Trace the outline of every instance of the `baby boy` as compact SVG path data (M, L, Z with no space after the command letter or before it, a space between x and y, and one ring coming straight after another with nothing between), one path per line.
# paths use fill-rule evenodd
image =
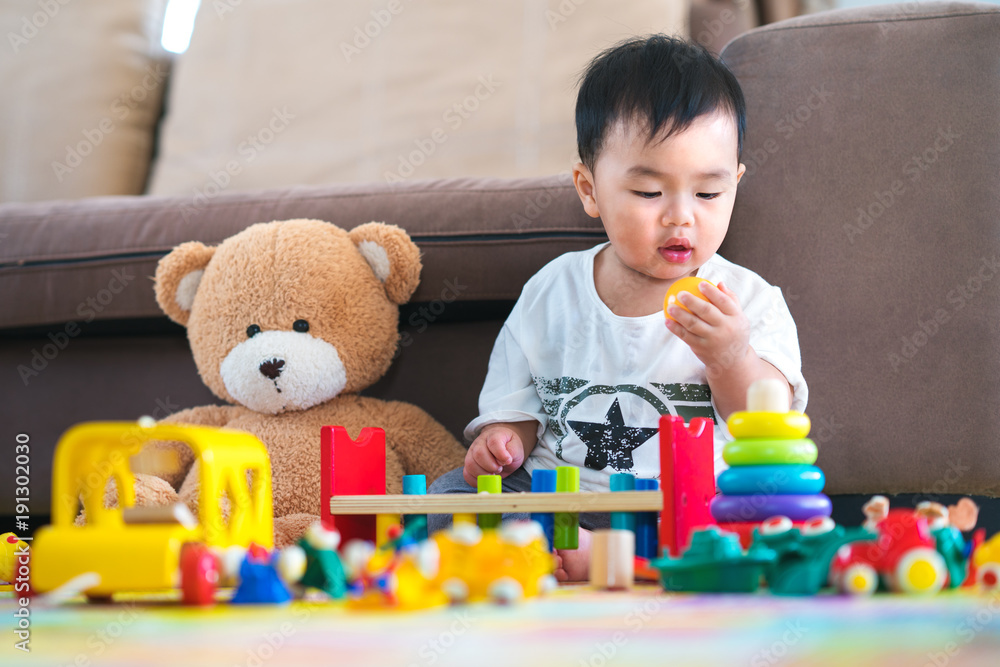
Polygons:
M494 346L479 403L480 415L467 426L466 437L472 441L463 467L437 479L430 493L475 492L478 474L501 474L505 491L530 491L532 471L570 465L580 467L581 490L608 490L611 473L628 472L638 477L657 477L659 471L657 425L662 413L716 420L716 458L728 436L722 423L732 413L745 408L747 388L757 379L777 378L787 385L793 410L804 410L808 390L802 376L796 329L779 288L716 254L728 230L738 185L747 167L739 161L746 121L744 96L733 74L706 50L666 35L627 40L597 56L587 69L576 101L579 162L573 167L573 181L587 215L600 218L610 241L584 251L567 253L551 261L527 282ZM589 558L589 530L607 527L607 515L581 514L580 549L559 552L559 580L586 580ZM684 291L665 319L662 302L672 283L689 275L709 280L699 286L704 300ZM431 530L441 527L440 518L431 517Z

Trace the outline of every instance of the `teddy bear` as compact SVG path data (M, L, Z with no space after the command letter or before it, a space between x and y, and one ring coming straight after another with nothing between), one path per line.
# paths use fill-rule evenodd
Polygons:
M271 458L276 547L293 544L320 514L319 430L325 425L342 425L353 438L365 427L382 427L386 433L386 493L401 493L403 474L425 474L429 483L442 473L462 465L465 450L451 434L422 409L408 403L382 400L358 395L387 372L397 348L398 306L408 301L418 284L421 267L419 249L400 227L371 221L349 231L319 220L299 219L256 224L212 247L196 242L182 243L159 261L154 278L156 300L170 319L185 327L196 366L203 382L228 405L208 405L181 410L162 421L230 428L251 432L265 444ZM152 443L154 449L171 451L177 463L172 471L136 475L136 505L164 505L182 501L196 513L199 477L191 449L179 443Z

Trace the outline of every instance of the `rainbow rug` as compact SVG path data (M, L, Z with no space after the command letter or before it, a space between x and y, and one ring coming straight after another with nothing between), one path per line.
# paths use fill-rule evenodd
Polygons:
M764 594L737 596L666 594L651 585L626 593L605 593L578 586L562 588L548 597L506 607L481 604L416 612L359 612L345 609L342 604L304 601L281 607L240 607L221 604L209 609L185 609L166 597L135 597L107 605L89 605L81 600L50 608L30 608L30 654L15 649L16 606L8 593L0 601L0 665L118 666L159 665L209 666L339 665L435 666L528 665L600 667L626 665L823 666L1000 667L1000 595L986 596L959 591L926 598L882 595L860 600L827 595L804 598L782 598Z

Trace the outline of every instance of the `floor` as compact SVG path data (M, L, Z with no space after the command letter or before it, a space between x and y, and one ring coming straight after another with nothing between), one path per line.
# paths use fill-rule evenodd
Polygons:
M1000 666L1000 595L984 596L959 591L922 599L891 595L856 600L829 595L807 598L781 598L764 593L742 596L668 595L652 585L626 593L605 593L578 586L561 588L551 596L507 607L483 604L415 612L357 612L327 602L297 602L285 607L238 607L221 604L206 610L182 608L163 596L140 597L107 605L89 605L81 600L53 608L30 608L30 655L14 649L15 605L8 593L0 602L0 665L244 665L248 667L313 664L418 666L543 664L600 667L608 665L742 665L923 667Z

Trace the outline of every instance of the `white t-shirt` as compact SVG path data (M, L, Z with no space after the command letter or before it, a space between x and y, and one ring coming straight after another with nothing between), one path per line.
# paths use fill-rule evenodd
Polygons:
M716 473L725 468L721 458L722 446L731 439L723 423L719 425L703 365L686 344L667 330L662 311L640 317L616 316L599 297L594 282L594 258L606 243L585 251L567 253L550 262L528 281L496 340L479 403L480 415L466 427L465 437L472 440L487 423L537 420L539 441L524 465L529 472L565 465L580 467L581 490L607 490L611 473L628 472L643 478L659 478L658 422L661 414L680 415L687 422L698 416L714 419ZM696 273L714 283L724 282L737 296L751 325L750 344L759 357L779 368L793 388L792 410L803 411L809 394L803 377L796 328L780 291L753 272L715 254Z

